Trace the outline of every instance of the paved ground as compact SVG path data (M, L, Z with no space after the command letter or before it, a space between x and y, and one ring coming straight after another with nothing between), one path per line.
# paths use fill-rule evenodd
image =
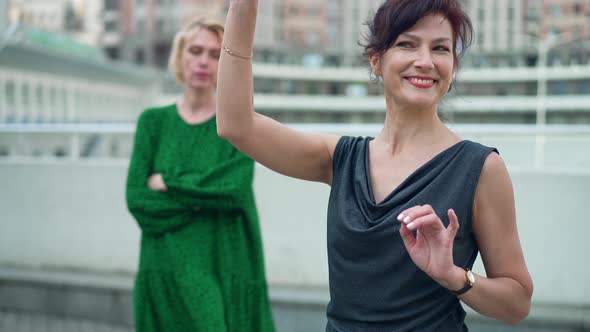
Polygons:
M129 327L123 327L77 319L61 318L44 315L0 311L0 332L133 332L133 328ZM324 322L318 320L318 324L303 324L295 321L302 318L311 318L311 320L317 320L313 313L295 312L291 310L287 316L283 316L280 308L275 313L276 326L278 331L312 332L317 331L323 331ZM581 332L590 331L582 326L574 328L563 328L547 326L527 327L522 326L518 327L500 326L492 324L478 323L469 324L471 331L480 332ZM294 319L284 319L289 317Z
M132 332L133 328L125 328L104 324L81 320L66 319L48 316L24 313L19 313L0 311L0 331L3 332Z

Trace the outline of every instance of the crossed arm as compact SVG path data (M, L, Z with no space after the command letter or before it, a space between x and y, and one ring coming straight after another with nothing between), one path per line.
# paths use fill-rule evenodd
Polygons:
M208 171L195 173L175 174L153 173L154 156L157 145L157 135L152 122L158 120L150 119L148 115L142 114L137 125L133 151L127 177L126 198L128 209L135 218L142 231L147 234L160 234L172 231L194 221L194 214L204 210L231 211L244 208L248 204L252 204L252 181L254 169L253 161L237 151L228 159L221 163L211 166Z

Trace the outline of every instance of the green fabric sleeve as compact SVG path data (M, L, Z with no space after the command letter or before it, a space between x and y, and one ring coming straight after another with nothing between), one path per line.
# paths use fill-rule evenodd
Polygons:
M236 150L228 160L213 166L206 171L197 173L169 174L163 174L164 181L170 195L180 202L194 208L222 210L233 209L241 209L252 202L252 185L254 168L254 164L253 160Z
M136 220L143 233L150 234L162 234L178 228L191 221L192 210L167 193L151 190L147 185L148 176L152 174L155 150L158 144L156 133L150 125L149 113L145 111L139 118L136 130L133 150L128 171L126 187L126 200L128 209Z

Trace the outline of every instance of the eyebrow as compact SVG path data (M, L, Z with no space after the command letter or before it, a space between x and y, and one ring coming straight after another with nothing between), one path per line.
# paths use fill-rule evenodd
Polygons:
M185 47L190 48L194 48L192 47L200 48L206 50L221 51L221 48L219 47L212 47L210 48L205 46L194 44L190 45L188 45Z
M414 40L420 40L421 38L413 34L409 33L403 33L400 35ZM446 37L442 37L432 40L435 42L440 42L451 41L451 39Z

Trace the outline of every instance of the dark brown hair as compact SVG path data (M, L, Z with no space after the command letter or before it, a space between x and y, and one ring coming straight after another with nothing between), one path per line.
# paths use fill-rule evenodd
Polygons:
M393 44L397 40L398 36L412 27L423 17L433 14L442 14L449 22L453 31L453 47L454 69L458 70L458 58L464 54L467 49L471 44L473 37L473 27L470 19L461 7L459 0L386 0L379 8L372 21L367 22L369 30L364 46L365 50L365 57L384 54ZM457 54L457 45L460 44L459 54Z

